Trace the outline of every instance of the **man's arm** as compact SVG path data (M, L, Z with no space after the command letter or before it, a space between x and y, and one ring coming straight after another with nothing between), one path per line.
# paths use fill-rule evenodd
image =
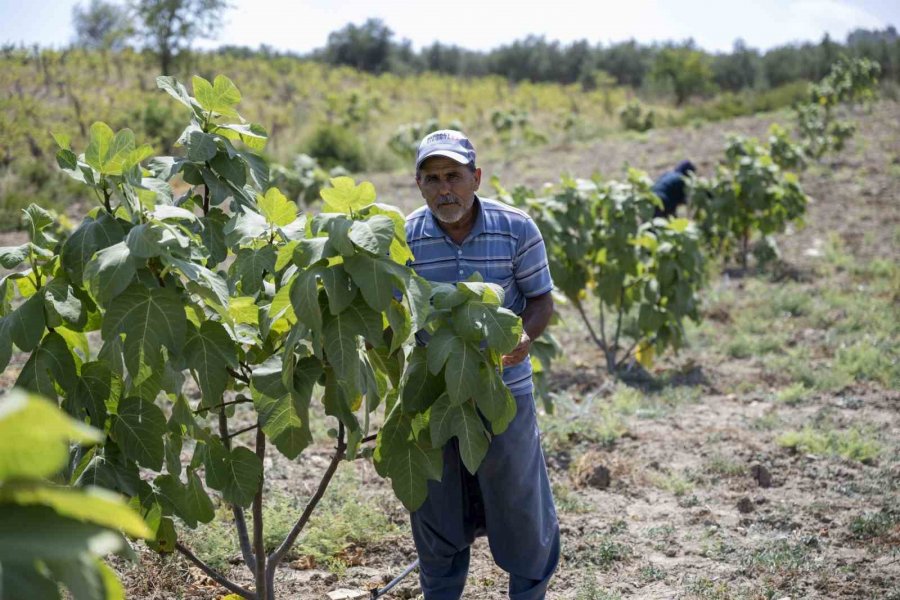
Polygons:
M548 325L553 314L554 306L551 291L539 296L526 299L526 305L521 315L523 326L523 332L519 344L508 354L503 356L503 367L513 366L525 359L529 352L532 341L540 336Z

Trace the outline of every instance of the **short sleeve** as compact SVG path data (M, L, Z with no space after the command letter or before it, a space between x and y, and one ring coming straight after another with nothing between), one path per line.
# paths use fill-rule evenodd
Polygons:
M526 298L533 298L544 294L552 290L553 285L545 246L541 233L532 219L526 218L518 239L514 264L514 275L518 287Z

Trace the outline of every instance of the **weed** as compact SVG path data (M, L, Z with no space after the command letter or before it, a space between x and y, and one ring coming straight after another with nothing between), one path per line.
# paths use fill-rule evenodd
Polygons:
M601 589L596 579L596 575L590 570L584 577L576 593L575 600L621 600L621 596L615 592L611 592Z
M892 531L894 527L900 524L900 510L893 508L882 508L879 512L868 512L854 517L849 526L850 531L857 539L866 540L879 537L886 535Z
M784 574L795 573L806 568L809 564L810 548L803 543L786 539L779 539L767 543L761 547L755 549L744 555L741 560L745 568L756 569L771 573L780 573Z
M865 433L855 428L843 432L831 430L821 431L807 426L801 431L788 431L777 438L776 442L781 446L803 452L815 454L839 456L847 459L868 462L874 461L882 451L881 445L871 434Z
M651 563L645 566L641 567L638 573L641 582L645 584L663 580L666 578L666 571L663 569Z
M693 486L689 480L682 476L677 474L670 473L665 475L657 475L655 474L651 476L651 483L657 488L671 492L677 497L683 496L688 492L692 490Z
M810 392L802 382L795 382L795 383L778 391L775 396L776 402L791 406L795 406L804 402L809 397Z
M750 423L750 428L759 431L771 431L780 428L784 423L784 422L777 412L772 411L765 414L764 416L756 418Z
M563 513L578 514L583 514L591 511L591 505L568 486L561 484L553 484L552 488L555 504L558 510Z
M735 477L744 475L746 472L746 467L732 458L718 454L715 454L707 460L705 466L705 471L711 474L726 477Z
M848 347L839 349L837 355L835 363L837 368L851 375L857 380L868 380L877 381L886 387L895 389L900 387L900 362L897 355L897 348L880 348L867 341L863 341Z

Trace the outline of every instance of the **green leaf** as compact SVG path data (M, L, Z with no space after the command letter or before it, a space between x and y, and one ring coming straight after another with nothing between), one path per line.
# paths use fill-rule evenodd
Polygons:
M265 273L275 273L276 253L275 248L271 245L266 245L259 249L242 248L238 250L236 259L230 270L231 278L235 281L240 281L242 293L249 295L255 295L261 288Z
M336 315L328 315L323 328L323 345L329 362L334 368L339 378L341 384L350 396L356 397L361 393L359 347L358 336L367 326L355 311L348 310Z
M268 137L266 130L260 125L252 123L250 124L231 124L217 125L214 129L215 132L231 140L239 140L245 144L252 150L260 153L265 147ZM254 170L259 170L255 166Z
M116 297L116 301L108 310L102 328L103 339L108 340L122 333L126 335L124 348L125 362L132 376L137 375L143 356L158 356L161 347L166 346L170 352L170 356L179 356L185 339L186 318L182 301L178 294L170 288L149 288L139 284L135 284Z
M382 256L388 253L391 243L394 238L394 225L389 217L381 215L375 215L363 221L353 221L348 234L349 239L358 247L376 256Z
M114 419L111 433L117 443L121 448L125 456L148 468L159 471L163 465L164 453L164 445L163 438L166 433L166 421L161 409L152 402L138 397L127 397L119 401L117 417Z
M391 299L387 314L388 322L391 328L392 332L390 351L392 354L406 342L413 333L411 316L405 306L393 299Z
M484 334L491 349L502 354L508 353L518 345L522 332L522 326L519 317L507 309L478 302L471 301L453 309L452 318L454 329L468 339L473 340L466 333L475 330ZM480 341L481 337L477 335L473 341Z
M6 269L13 269L29 258L31 245L30 242L19 246L7 247L0 247L0 266Z
M43 302L43 298L39 295L35 295L27 300L4 319L7 323L8 333L11 339L20 350L27 352L31 351L37 346L44 334L46 325Z
M223 497L226 501L245 508L250 505L261 483L263 470L262 464L256 454L244 447L237 447L228 452L224 448L210 452L211 456L207 466L207 482L212 488L221 490Z
M332 315L337 315L353 302L357 294L358 287L351 279L342 265L338 264L318 271L323 284L329 301L329 309Z
M270 188L264 196L260 195L257 196L258 206L260 211L269 223L275 226L285 226L293 222L298 217L298 210L297 206L294 202L289 200L276 188Z
M44 301L45 314L48 320L47 325L53 327L59 327L65 323L77 329L83 327L87 320L87 314L81 301L75 294L72 287L63 276L52 280L42 289Z
M296 458L309 444L312 440L309 424L309 405L313 385L322 373L322 366L318 359L311 357L303 359L295 367L293 380L298 383L289 390L284 384L282 378L282 367L280 358L274 357L254 370L251 382L254 404L258 412L264 431L272 440L280 452L290 459Z
M173 77L169 76L158 76L156 79L157 87L168 93L177 100L195 112L195 108L191 98L185 87Z
M344 259L344 268L362 292L363 297L368 305L375 310L382 312L387 311L392 300L396 284L393 270L397 265L386 258L371 257L363 253Z
M43 600L58 600L60 596L59 584L47 577L46 568L38 571L36 567L38 563L26 560L25 562L15 563L6 563L5 568L0 564L0 592L3 598Z
M102 427L110 410L115 410L119 403L119 399L122 395L122 381L105 362L85 362L81 367L81 375L70 398L75 404L84 408L91 419L91 423L96 427Z
M492 434L498 435L506 429L516 414L517 406L514 398L508 387L504 384L500 375L491 365L482 364L479 373L479 391L474 398L479 411L490 421Z
M457 437L459 442L459 452L465 466L470 473L475 474L488 450L489 438L482 422L471 401L458 403L447 395L439 398L431 409L430 427L432 444L441 448L451 437Z
M332 188L324 188L319 192L324 201L322 212L330 212L350 214L374 202L376 197L375 187L369 182L363 182L357 186L351 177L337 177L330 180Z
M216 138L201 131L192 131L188 137L188 141L186 145L188 149L187 154L188 160L197 163L203 163L211 159L217 154L218 150L216 142Z
M39 347L31 355L22 370L17 381L16 385L51 398L56 398L56 392L53 381L63 390L73 390L77 382L75 362L71 350L63 338L57 332L50 332L43 339Z
M238 114L234 107L241 101L241 95L237 87L225 75L217 75L212 85L203 77L193 76L192 81L195 98L202 107L208 111L217 113L226 117L237 118Z
M229 304L229 292L227 282L216 272L191 262L179 259L166 258L165 262L173 266L187 278L187 285L188 289L209 301L226 309Z
M193 372L202 393L202 405L209 407L221 403L229 377L226 368L238 369L237 351L234 342L221 324L213 321L204 321L199 329L192 328L186 340L184 354L188 366Z
M98 251L87 263L84 268L84 277L92 295L103 307L114 297L118 295L129 286L136 273L135 264L127 244L123 241Z
M103 441L103 433L68 416L55 405L40 397L15 389L0 397L0 482L16 478L35 478L48 477L62 468L67 461L70 441L81 444L94 444Z
M223 179L239 189L243 187L246 183L246 165L240 158L236 156L232 158L223 153L219 153L209 161L210 167ZM205 181L207 180L206 169L200 169Z
M392 488L397 496L409 511L414 511L422 505L427 497L427 479L440 480L442 469L442 449L426 449L411 441L390 452L389 466Z
M410 356L402 389L401 396L403 411L407 413L421 413L428 409L446 390L446 384L440 373L436 374L430 373L427 367L427 352L425 347L415 347Z
M92 556L88 553L81 553L72 559L64 560L47 561L46 565L54 577L64 585L75 600L124 600L124 591L115 574L98 558Z
M61 250L61 260L64 268L71 279L75 284L81 284L85 266L97 251L106 248L123 240L124 232L121 225L116 220L103 212L99 217L95 218L89 215L64 243Z
M303 268L313 265L316 263L338 255L338 253L331 244L327 237L316 238L299 240L293 255L293 260L296 265Z
M76 488L58 487L36 482L14 482L0 488L0 503L27 506L45 506L53 508L57 514L83 522L90 523L111 529L119 530L132 537L149 538L152 534L143 519L127 505L122 497L108 490L96 487Z
M111 128L103 122L97 122L92 125L90 131L90 142L85 151L85 162L103 175L109 175L118 176L123 174L123 168L133 161L132 155L136 147L133 132L129 129L124 129L114 134Z
M81 522L58 515L53 509L41 506L6 506L0 513L0 561L5 567L9 564L30 564L34 559L53 560L65 560L84 552L103 556L109 553L116 552L125 547L125 541L120 534L99 526Z
M302 271L297 275L291 287L290 297L292 306L297 319L316 333L321 333L322 327L322 315L318 300L319 291L317 279L323 269L314 267Z
M187 477L188 481L185 491L186 512L192 515L199 523L210 523L215 517L215 513L213 504L209 496L203 486L198 476L192 471L188 471Z

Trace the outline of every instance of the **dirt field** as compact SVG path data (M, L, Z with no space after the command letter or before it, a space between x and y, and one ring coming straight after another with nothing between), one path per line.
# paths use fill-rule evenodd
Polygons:
M705 293L704 322L689 328L689 347L658 362L651 372L622 384L610 380L574 309L560 307L564 323L554 331L565 349L551 376L556 413L540 415L544 445L562 528L563 556L548 599L763 599L838 598L900 600L900 274L900 105L887 103L855 116L860 130L844 152L802 174L802 183L812 199L805 228L779 238L785 266L772 275L721 270ZM276 578L280 598L323 599L336 590L366 590L390 580L415 558L404 509L366 461L343 465L325 512L339 516L315 521L320 536L347 526L345 547L325 561L299 551ZM779 114L682 129L668 129L576 146L544 149L493 168L485 163L485 180L496 173L507 187L520 183L537 187L561 174L621 176L624 163L658 174L689 155L706 174L722 154L727 132L762 136L771 122L788 118ZM224 593L181 557L159 558L142 550L139 567L118 564L131 599L220 598ZM321 417L314 430L321 442L294 463L279 459L265 466L273 478L272 491L288 515L311 494L332 452L323 433L330 426ZM466 599L505 599L506 576L493 564L484 538L475 542ZM372 178L383 199L409 209L419 204L411 176L377 175ZM231 557L235 546L214 534L187 536L188 543ZM389 598L417 598L420 592L415 575L408 577ZM232 566L233 579L251 585L246 571ZM0 384L7 387L18 363L12 363Z

